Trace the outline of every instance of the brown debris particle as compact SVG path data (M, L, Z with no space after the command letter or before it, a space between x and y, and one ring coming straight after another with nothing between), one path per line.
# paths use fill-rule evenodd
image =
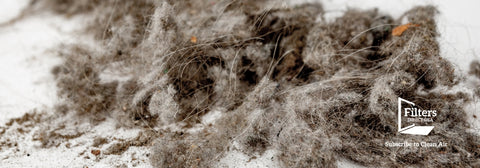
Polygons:
M91 150L91 153L96 156L100 155L101 153L101 151L99 150Z
M408 23L406 24L395 27L392 31L392 35L395 36L401 36L403 33L405 31L411 27L418 27L421 25L417 24Z
M190 42L195 43L197 43L197 37L195 36L191 36L190 41Z

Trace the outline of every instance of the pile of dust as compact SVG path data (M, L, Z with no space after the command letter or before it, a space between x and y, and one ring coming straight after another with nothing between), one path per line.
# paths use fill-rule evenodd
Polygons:
M95 38L99 46L73 45L59 48L59 54L65 62L53 69L60 95L64 100L55 109L56 115L35 134L46 148L80 136L85 130L65 135L57 132L69 126L53 120L84 122L99 124L110 118L116 119L118 127L144 128L145 132L135 140L118 144L108 151L112 154L120 154L130 146L152 146L151 164L157 167L213 167L229 150L239 150L253 158L262 155L268 148L278 151L276 158L283 167L335 167L338 158L346 158L365 166L398 167L408 166L473 167L480 165L480 141L477 135L466 131L469 127L463 107L474 95L462 92L446 93L435 91L437 87L453 87L460 82L451 64L440 56L435 21L436 9L431 6L415 7L399 18L393 18L374 9L365 11L351 9L332 22L326 22L321 4L305 4L285 7L274 1L219 1L215 0L189 1L155 1L151 0L127 1L106 0L102 1L47 0L41 1L33 0L27 11L52 11L69 17L81 14L91 18L84 30ZM400 135L396 129L397 97L408 99L424 109L437 109L439 113L434 122L435 129L427 136ZM448 142L448 147L429 148L386 147L385 141L403 142L409 141ZM392 36L392 29L406 21L415 24L398 36ZM204 115L218 110L222 114L211 123L204 122ZM478 74L478 63L471 72Z

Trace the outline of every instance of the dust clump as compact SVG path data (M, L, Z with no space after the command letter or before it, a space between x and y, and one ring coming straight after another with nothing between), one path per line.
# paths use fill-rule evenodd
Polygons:
M477 60L473 61L472 61L470 65L470 69L469 74L474 75L479 78L480 78L480 62Z
M305 4L285 7L276 1L156 1L144 0L133 2L113 1L71 1L48 0L31 2L31 8L53 11L67 16L84 15L92 19L85 27L86 33L98 42L96 47L77 44L61 48L58 53L65 61L52 70L57 82L59 95L63 100L56 109L57 117L36 134L43 147L57 146L64 141L82 136L87 130L76 126L83 122L95 126L113 118L119 128L141 128L145 131L131 140L118 140L106 146L111 141L104 138L94 138L93 147L107 146L101 155L121 155L132 146L151 146L150 163L156 167L212 167L229 151L238 150L253 158L260 156L269 148L278 151L276 158L282 167L335 167L338 158L345 158L362 165L376 167L434 166L445 167L460 167L473 166L480 162L479 138L468 131L463 107L472 98L466 92L444 93L435 91L435 87L452 87L459 83L452 64L440 56L435 19L438 12L433 6L416 7L408 11L400 18L394 18L375 9L362 11L353 8L331 22L325 21L321 3ZM408 99L424 109L437 109L439 114L434 123L435 129L428 137L400 135L396 129L397 97ZM435 148L391 148L384 145L385 141L446 141L451 146ZM392 36L392 28L402 24L402 18L415 25L397 36ZM205 116L215 110L222 114L211 123L205 123ZM479 75L478 62L472 63L471 74ZM62 116L74 117L78 124L61 124L68 119Z

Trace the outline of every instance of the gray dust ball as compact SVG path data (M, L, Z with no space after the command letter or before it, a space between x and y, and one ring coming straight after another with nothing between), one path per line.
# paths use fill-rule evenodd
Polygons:
M68 16L87 15L90 19L84 30L97 41L97 46L73 45L59 49L59 56L65 61L53 70L59 90L59 96L65 100L58 104L57 113L71 113L87 122L100 123L107 118L114 118L120 127L140 127L151 132L137 144L125 144L121 147L148 145L151 149L150 163L156 167L213 167L227 152L237 149L251 157L261 156L268 148L278 151L275 157L282 167L336 167L338 158L345 158L361 165L375 167L480 167L480 142L478 135L465 131L469 128L463 108L472 98L466 93L443 93L434 90L438 87L452 87L458 84L452 64L440 56L435 18L438 11L433 6L418 6L404 13L401 18L394 18L375 9L369 10L350 9L341 16L330 22L325 21L322 4L310 3L287 7L273 1L222 1L194 0L182 1L164 0L160 1L146 0L131 1L99 0L86 1L62 0L34 1L28 7L37 11L49 11ZM397 97L408 99L424 109L437 109L440 113L433 124L436 128L427 136L402 135L397 132ZM415 141L448 142L449 146L436 148L401 148L384 146L385 141ZM392 36L392 29L402 24L401 19L416 24L397 36ZM202 116L220 108L221 114L213 123L203 125ZM59 138L57 134L47 133L54 128L47 128L41 138ZM478 63L472 64L472 74L480 75ZM202 124L201 131L185 131ZM101 77L114 71L110 81ZM170 125L178 125L180 129L171 129Z

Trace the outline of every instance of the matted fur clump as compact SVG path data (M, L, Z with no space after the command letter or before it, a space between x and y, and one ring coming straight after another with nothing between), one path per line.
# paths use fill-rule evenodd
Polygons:
M435 21L436 10L433 6L416 7L408 11L400 18L393 18L376 10L361 11L353 9L331 22L325 22L321 4L306 4L286 7L272 1L215 1L211 0L193 1L88 1L48 0L31 3L37 9L46 9L70 16L81 13L93 18L86 29L99 42L96 48L79 45L65 48L60 52L65 62L54 69L60 96L66 98L58 112L72 112L100 123L107 117L114 117L120 126L133 127L142 126L156 131L151 162L155 167L213 167L229 150L239 150L252 157L261 155L268 149L277 150L276 158L282 167L335 167L338 158L346 158L362 165L385 167L421 166L436 167L474 167L480 164L480 143L478 136L466 131L469 127L463 107L473 96L466 93L443 93L433 90L437 87L452 87L458 83L452 64L440 56ZM439 114L434 123L435 129L429 136L412 136L398 134L396 128L397 97L408 99L424 109L437 109ZM449 147L431 148L411 148L385 147L385 141L448 141ZM401 19L416 24L398 36L391 36L392 28L402 24ZM203 116L213 111L221 111L221 116L212 123L205 124ZM172 129L174 124L180 129Z

